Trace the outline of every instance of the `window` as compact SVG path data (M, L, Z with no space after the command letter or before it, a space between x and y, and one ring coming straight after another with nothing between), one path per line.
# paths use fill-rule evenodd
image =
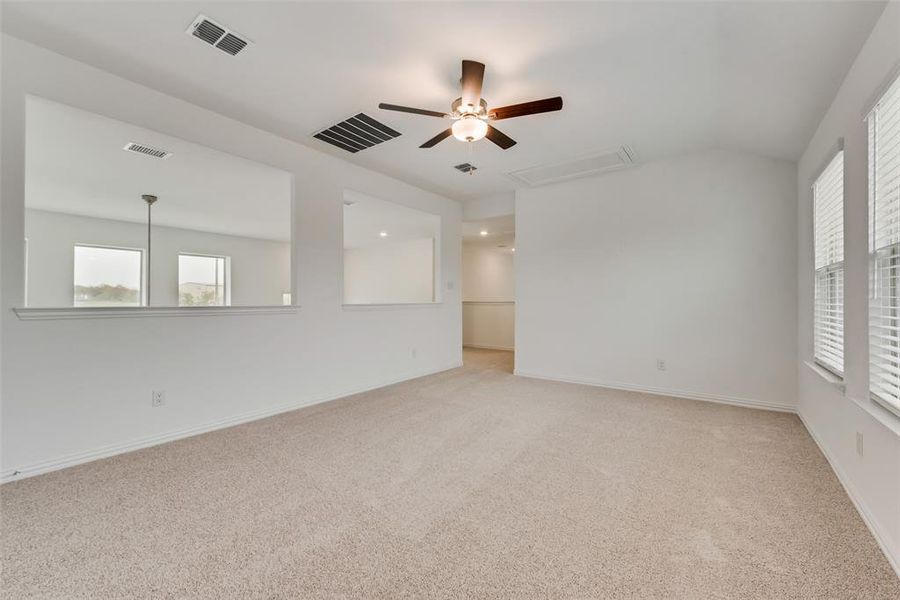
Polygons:
M73 306L80 307L140 306L143 302L143 251L139 249L130 249L98 246L76 245L74 249L74 289Z
M815 181L813 185L814 211L815 294L814 309L814 360L839 376L843 374L844 337L843 330L844 266L843 231L843 152L839 151Z
M178 280L179 306L225 306L230 305L230 295L229 258L222 256L211 256L188 254L181 253L178 257Z
M896 411L900 411L900 286L897 281L900 276L900 78L897 78L881 98L868 117L869 143L869 234L871 273L869 324L870 334L870 392L872 397Z

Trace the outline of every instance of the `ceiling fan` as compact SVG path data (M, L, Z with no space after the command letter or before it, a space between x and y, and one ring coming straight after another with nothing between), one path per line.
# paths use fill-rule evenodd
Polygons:
M485 67L482 63L470 60L462 60L461 97L452 102L451 111L447 113L383 103L379 104L379 108L389 110L442 118L449 118L454 121L451 127L443 131L420 146L420 148L431 148L451 135L460 141L473 142L485 137L504 150L516 144L514 140L491 125L489 121L499 120L561 110L563 103L561 97L555 97L496 108L489 108L481 94Z

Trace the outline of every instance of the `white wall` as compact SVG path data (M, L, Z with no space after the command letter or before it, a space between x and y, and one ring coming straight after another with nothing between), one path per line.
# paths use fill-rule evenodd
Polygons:
M888 5L843 83L831 106L798 164L798 276L799 414L831 463L900 575L900 420L868 399L868 295L867 216L868 212L867 133L864 118L892 73L899 74L900 62L900 2ZM812 325L814 287L812 237L812 182L835 148L840 137L844 139L845 311L845 394L840 386L828 380L811 367L813 342ZM857 455L856 432L863 433L864 456Z
M7 479L17 469L24 475L339 396L461 364L461 309L459 291L460 204L334 158L5 35L2 39L2 199L0 241L1 412L0 469ZM302 308L292 313L22 321L11 310L23 303L25 93L37 95L286 170L294 176L292 227L292 268L297 288L294 299ZM342 307L342 240L343 192L347 187L441 216L442 304L350 310ZM166 406L151 408L151 390L166 390Z
M513 350L515 345L515 315L514 254L508 250L477 243L464 243L462 250L463 338L464 346Z
M498 302L515 301L514 266L514 254L507 248L497 248L491 245L475 243L464 243L462 247L462 289L463 301Z
M795 407L796 246L795 165L723 149L655 162L620 172L518 192L516 204L516 370L519 374L786 409ZM657 358L666 361L666 370L657 370Z
M476 221L508 215L514 214L515 210L515 191L508 192L466 200L463 204L463 219L466 221Z
M344 304L426 303L434 301L434 238L379 243L344 249Z
M282 293L290 292L290 243L210 233L170 227L154 226L152 237L152 258L151 263L152 301L154 306L178 306L178 252L229 256L230 260L231 304L237 306L282 305ZM32 307L58 307L73 306L73 249L76 244L87 244L146 249L146 226L142 224L26 209L25 232L28 242L28 305Z

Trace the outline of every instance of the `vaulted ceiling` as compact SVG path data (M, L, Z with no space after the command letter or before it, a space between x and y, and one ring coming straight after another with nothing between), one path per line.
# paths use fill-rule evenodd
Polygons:
M3 2L3 29L11 34L239 120L460 200L521 187L506 172L565 161L628 144L642 161L712 147L728 147L792 161L799 156L883 8L884 2L405 3L127 2ZM564 111L497 122L499 128L519 143L505 152L485 140L470 146L450 139L427 151L417 147L448 125L443 120L378 110L380 101L445 111L457 96L460 61L463 57L487 63L483 96L494 106L557 95L564 97ZM312 138L311 134L362 110L402 133L401 137L352 155ZM200 12L248 37L254 44L234 58L185 34L185 30ZM475 176L463 175L451 167L468 160L480 168Z

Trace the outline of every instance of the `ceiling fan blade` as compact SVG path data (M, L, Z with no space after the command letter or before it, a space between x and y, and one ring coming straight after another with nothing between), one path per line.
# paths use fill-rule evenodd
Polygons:
M486 135L487 138L502 149L507 149L515 145L517 142L489 124Z
M447 117L450 115L441 112L402 106L384 103L379 103L379 109L388 110L437 117L442 118Z
M489 112L489 118L496 120L505 119L561 110L563 106L563 102L561 97L556 97L528 102L491 109Z
M461 97L463 106L468 105L478 109L480 101L484 75L485 65L479 62L468 60L463 60L461 82L462 92Z
M452 135L452 129L448 128L424 143L419 148L430 148L434 146L451 135Z

